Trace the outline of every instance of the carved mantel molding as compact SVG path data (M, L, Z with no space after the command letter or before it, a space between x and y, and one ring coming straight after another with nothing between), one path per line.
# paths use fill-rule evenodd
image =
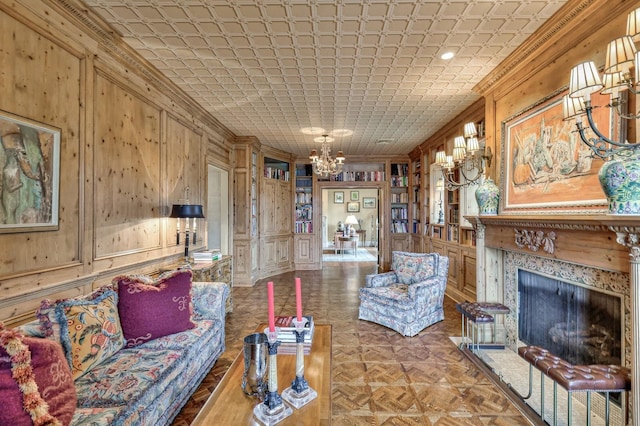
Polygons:
M608 270L628 273L630 269L629 254L640 261L640 217L634 216L601 215L505 215L470 217L467 218L477 230L484 228L484 245L489 248L526 253L534 253L539 256L554 258L577 264L591 266ZM590 254L585 257L585 251Z

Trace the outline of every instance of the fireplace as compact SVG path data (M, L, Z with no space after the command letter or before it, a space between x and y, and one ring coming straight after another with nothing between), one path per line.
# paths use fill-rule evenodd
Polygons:
M628 365L631 359L629 336L625 331L630 323L631 312L628 306L624 306L623 300L629 300L628 274L601 270L585 265L577 265L554 259L549 259L517 252L504 251L504 288L505 304L512 310L505 323L508 346L515 351L522 345L535 345L543 347L571 363L580 364L611 364ZM525 295L521 287L529 287ZM596 351L593 346L601 346Z
M621 313L622 301L620 296L547 276L535 272L518 269L518 339L526 344L542 347L563 359L575 365L604 364L621 365L622 331Z

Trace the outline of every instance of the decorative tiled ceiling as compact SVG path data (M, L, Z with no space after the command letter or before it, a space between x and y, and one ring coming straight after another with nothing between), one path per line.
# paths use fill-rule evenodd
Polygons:
M87 4L120 32L129 44L235 134L241 136L255 136L264 144L305 157L318 143L301 128L350 129L354 134L336 139L334 146L349 155L382 154L406 154L479 98L472 88L567 1L563 0L289 0L86 0ZM447 62L439 57L448 50L456 56Z

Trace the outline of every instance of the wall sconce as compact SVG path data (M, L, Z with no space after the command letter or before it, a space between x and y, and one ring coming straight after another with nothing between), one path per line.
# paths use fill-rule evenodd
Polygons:
M205 218L202 205L191 205L188 201L188 193L189 189L187 186L186 193L187 197L186 204L176 204L172 205L172 209L169 218L177 218L176 244L180 245L180 220L185 218L185 249L184 254L186 259L188 260L189 247L190 219L193 219L193 244L196 245L197 237L197 219L201 218Z
M445 151L438 151L436 154L435 164L440 167L447 189L451 191L455 190L459 188L474 184L482 177L485 163L489 168L493 156L490 147L485 147L481 149L477 136L477 131L473 122L469 122L464 125L464 136L457 136L454 141L453 155L447 155ZM458 170L460 174L460 180L456 182L455 173Z
M604 72L601 79L594 61L588 61L577 64L571 69L568 94L563 99L563 114L565 120L574 120L581 141L597 156L605 161L599 172L599 180L608 201L610 214L640 215L640 193L637 189L637 171L640 166L640 143L629 143L622 134L618 141L608 137L599 130L592 113L594 107L591 102L591 95L598 92L609 97L610 102L607 106L615 111L621 119L636 121L636 127L640 119L640 114L627 114L622 108L626 101L626 91L636 95L640 94L638 87L640 80L640 51L635 47L640 38L640 7L628 13L626 34L611 41L607 46L605 59Z

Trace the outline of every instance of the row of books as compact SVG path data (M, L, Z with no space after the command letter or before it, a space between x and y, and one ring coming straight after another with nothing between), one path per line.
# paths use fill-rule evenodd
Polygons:
M295 233L299 234L304 233L312 233L313 231L313 226L312 221L296 221L295 224Z
M391 233L408 233L407 223L406 222L402 222L394 221L391 225Z
M283 170L279 168L267 166L265 166L264 171L264 176L268 178L279 180L289 181L289 171L287 170Z
M336 175L332 175L327 179L323 179L321 180L342 181L385 181L385 172L381 171L346 171L340 173Z

